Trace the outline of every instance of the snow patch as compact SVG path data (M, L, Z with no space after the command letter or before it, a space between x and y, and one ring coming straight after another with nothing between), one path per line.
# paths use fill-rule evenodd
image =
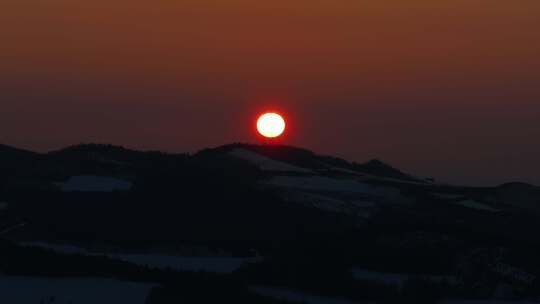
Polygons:
M140 304L144 304L153 284L148 284L118 281L110 279L88 278L39 278L8 276L0 276L0 303L34 304L41 303L51 303L66 304L70 303L85 304L116 304L121 303Z
M228 153L229 155L245 160L257 166L262 170L267 171L287 172L310 173L314 173L311 170L303 168L288 164L284 162L277 161L248 150L240 148L237 148Z
M388 273L382 272L370 271L365 269L359 268L353 268L351 271L354 279L374 282L378 282L383 284L395 286L401 288L406 281L410 279L422 279L427 280L433 282L446 282L454 284L457 283L457 278L454 276L445 275L413 274Z
M174 270L181 271L223 273L231 273L237 270L245 264L259 262L262 258L222 257L191 257L164 255L146 254L121 254L119 255L109 255L110 257L117 258L121 260L139 265L153 268L166 269L170 268Z
M3 235L15 230L16 230L25 226L26 226L26 224L25 222L21 222L17 224L16 224L2 230L0 230L0 235Z
M79 254L93 256L105 256L110 258L119 260L150 268L167 269L171 269L181 271L200 272L198 271L217 273L231 273L237 270L245 264L260 262L263 258L259 257L225 257L221 256L201 257L181 256L157 254L128 254L106 253L92 252L80 247L69 245L58 245L35 242L29 242L20 244L29 247L37 247L51 250L57 252L71 254Z
M466 207L483 211L495 212L499 212L500 210L491 207L491 206L478 202L474 200L468 199L470 200L464 200L456 202L456 204Z
M123 191L127 191L131 189L133 183L123 180L109 177L95 176L71 176L67 182L60 184L61 190L65 192L104 192Z

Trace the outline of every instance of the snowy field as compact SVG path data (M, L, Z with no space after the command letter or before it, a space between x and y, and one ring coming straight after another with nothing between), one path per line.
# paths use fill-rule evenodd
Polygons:
M171 269L179 271L191 271L196 272L201 271L215 273L231 273L239 269L242 265L261 261L263 258L253 257L224 257L218 256L206 257L199 257L181 256L157 254L129 254L103 253L91 252L79 247L67 245L58 245L34 242L29 242L20 244L29 247L37 247L52 250L60 253L89 255L96 256L105 256L110 258L132 263L141 266L160 269Z
M42 303L51 304L117 304L121 303L138 304L144 304L153 284L148 284L119 281L110 279L90 278L62 278L64 279L50 278L14 277L0 275L0 303L11 304L38 304Z
M365 269L359 268L354 268L351 270L354 279L366 281L376 282L401 288L406 281L410 279L422 279L434 282L441 282L456 283L457 279L453 276L439 275L420 275L416 274L414 275L410 274L390 273L371 271Z

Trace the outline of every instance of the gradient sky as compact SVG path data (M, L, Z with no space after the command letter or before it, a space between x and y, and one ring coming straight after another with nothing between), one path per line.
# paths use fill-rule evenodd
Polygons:
M287 116L290 129L282 142L357 161L379 158L408 172L462 184L489 185L515 180L540 184L540 0L413 0L409 1L313 0L278 1L226 0L0 0L0 143L44 151L82 142L112 143L134 148L187 151L234 142L257 142L253 129L254 116L263 109L277 109Z

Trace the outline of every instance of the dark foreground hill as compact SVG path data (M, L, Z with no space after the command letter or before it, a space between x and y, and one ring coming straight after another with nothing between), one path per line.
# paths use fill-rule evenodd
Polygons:
M540 229L540 188L531 185L512 183L490 188L477 188L447 185L409 175L378 160L360 164L292 147L233 144L213 149L207 149L193 155L135 151L108 145L80 145L49 153L41 154L0 146L0 273L6 274L7 286L16 282L27 289L28 279L42 278L36 290L51 290L47 282L63 282L51 278L101 278L148 284L147 303L210 303L220 301L242 303L274 303L282 300L312 303L458 303L464 299L536 301L539 297L540 241L535 233ZM67 287L53 292L59 302L70 295L62 294ZM104 299L117 303L103 291Z

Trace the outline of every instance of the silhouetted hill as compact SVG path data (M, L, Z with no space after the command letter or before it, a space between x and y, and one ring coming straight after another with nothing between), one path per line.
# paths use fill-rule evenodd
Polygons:
M37 153L13 147L5 145L0 144L0 152L2 157L4 157L10 155L33 155Z
M509 183L505 183L497 187L501 189L516 190L520 191L521 190L536 191L540 190L540 187L530 184L518 182L511 182Z
M101 276L156 283L147 303L172 303L189 295L189 300L196 303L200 295L198 291L186 291L187 286L205 288L233 299L252 301L254 290L268 292L269 286L283 288L287 293L299 291L326 297L343 298L355 302L394 303L432 303L453 297L479 299L537 299L540 282L540 241L534 232L540 229L540 192L538 187L520 183L510 183L495 187L462 187L419 180L379 160L359 164L290 146L234 144L203 150L193 155L137 151L115 146L88 144L41 154L0 146L0 234L0 244L9 259L0 259L0 272L12 275L38 276ZM222 275L210 273L185 274L197 267L229 267L230 259L250 260Z
M0 165L2 168L23 165L23 162L33 161L39 155L33 152L12 147L4 145L0 145Z
M0 145L0 189L5 187L9 184L25 183L23 184L33 183L34 176L38 176L43 164L43 156L40 154L3 145Z
M402 172L379 160L375 159L363 164L354 163L352 166L354 170L376 176L388 177L391 178L407 180L414 181L420 181L420 180Z
M379 160L372 160L365 163L353 163L336 157L319 155L309 150L295 147L279 145L260 145L242 144L238 143L220 147L213 149L202 150L199 154L212 154L227 153L237 149L245 149L270 158L301 167L318 170L332 170L337 168L351 170L359 173L363 173L381 177L393 178L411 181L422 181L402 172Z

